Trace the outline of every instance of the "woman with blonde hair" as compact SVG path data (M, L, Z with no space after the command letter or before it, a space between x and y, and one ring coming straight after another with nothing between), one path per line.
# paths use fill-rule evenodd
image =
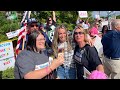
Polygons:
M66 27L62 24L62 25L57 26L54 33L54 37L52 43L52 50L53 48L55 58L57 58L59 53L64 53L64 63L60 66L57 68L57 75L59 79L76 79L76 71L75 64L73 58L74 51L71 44L69 37L67 33L67 31Z
M88 39L84 29L81 27L77 26L74 30L73 37L74 41L76 44L75 51L74 49L74 54L73 58L74 58L76 64L77 74L77 79L84 79L84 67L90 72L94 70L96 70L104 72L103 66L101 61L98 55L98 53L95 47L93 46L92 48L88 43Z

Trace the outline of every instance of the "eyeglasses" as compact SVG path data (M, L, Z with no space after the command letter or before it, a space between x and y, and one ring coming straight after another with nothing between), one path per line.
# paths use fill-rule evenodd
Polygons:
M32 27L36 26L37 27L39 26L37 25L29 25Z
M74 32L75 35L79 34L80 35L85 33L83 32Z

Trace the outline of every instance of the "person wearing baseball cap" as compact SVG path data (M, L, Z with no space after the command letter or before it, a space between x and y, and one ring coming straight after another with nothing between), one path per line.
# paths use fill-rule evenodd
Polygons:
M35 18L31 18L27 20L28 33L32 32L34 30L39 30L39 27L38 22Z
M29 34L33 31L35 30L39 30L38 22L35 18L31 18L27 20L27 29L26 40L24 46L25 49L26 47L26 46ZM22 50L23 39L21 39L18 53L19 54Z
M40 30L40 25L42 24L38 23L38 21L34 18L30 18L30 20L29 18L27 22L28 28L28 34L35 30ZM46 39L46 41L49 47L51 47L52 43L49 39L47 34L45 33L47 32L42 31L42 32Z

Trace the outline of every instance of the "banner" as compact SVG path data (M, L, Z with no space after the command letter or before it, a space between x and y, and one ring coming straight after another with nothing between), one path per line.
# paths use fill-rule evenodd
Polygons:
M95 19L100 19L100 16L99 15L95 15Z
M81 18L87 18L88 16L88 15L87 11L78 11L80 19Z
M6 33L6 34L8 38L9 39L20 35L18 34L21 32L23 32L23 30L27 27L21 27L20 29L10 32Z
M7 68L14 67L15 59L14 55L14 51L12 41L9 40L9 41L4 42L0 43L0 71L6 70Z
M9 58L8 58L1 60L0 61L0 71L3 71L7 69L7 68L14 67L15 62L15 58L13 57Z
M0 43L0 60L1 60L15 56L14 55L14 53L12 41L8 41L6 42Z
M8 39L18 36L19 33L21 29L18 29L18 30L6 33L6 34L8 38Z
M102 21L101 23L103 28L104 25L106 25L108 26L108 21Z

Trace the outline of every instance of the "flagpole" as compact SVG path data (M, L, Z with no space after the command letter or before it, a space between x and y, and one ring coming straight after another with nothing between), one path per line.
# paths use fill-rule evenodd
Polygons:
M21 25L23 23L28 12L29 11L25 11L23 18L21 22Z
M22 49L23 51L25 47L24 48L25 44L26 38L26 34L24 38L23 37ZM30 18L31 12L31 11L26 12L28 13L28 20ZM26 24L25 26L25 31L27 35L27 29ZM25 24L27 23L27 20L25 20ZM27 15L27 14L26 13L26 15Z
M31 12L30 10L28 13L28 18L30 18Z
M22 26L20 31L18 35L18 39L16 49L16 58L19 53L19 48L21 39L23 39L22 46L22 50L24 50L25 40L26 40L27 26L27 21L29 17L30 19L30 16L31 12L25 11L23 18L21 22L21 25L24 21L24 26ZM29 15L29 16L28 17L28 15ZM27 17L26 18L26 16L27 16Z
M24 35L22 46L22 50L24 50L24 47L26 39L26 35ZM26 31L26 26L27 25L24 25L25 33ZM25 24L28 23L27 22L27 20L25 20Z
M23 51L25 47L24 48L25 44L26 38L26 34L24 38L23 37L22 49ZM31 11L28 11L28 20L30 17ZM27 35L27 29L26 24L25 26L25 31ZM25 24L27 23L27 20L25 20ZM26 15L27 15L27 14L26 13Z

